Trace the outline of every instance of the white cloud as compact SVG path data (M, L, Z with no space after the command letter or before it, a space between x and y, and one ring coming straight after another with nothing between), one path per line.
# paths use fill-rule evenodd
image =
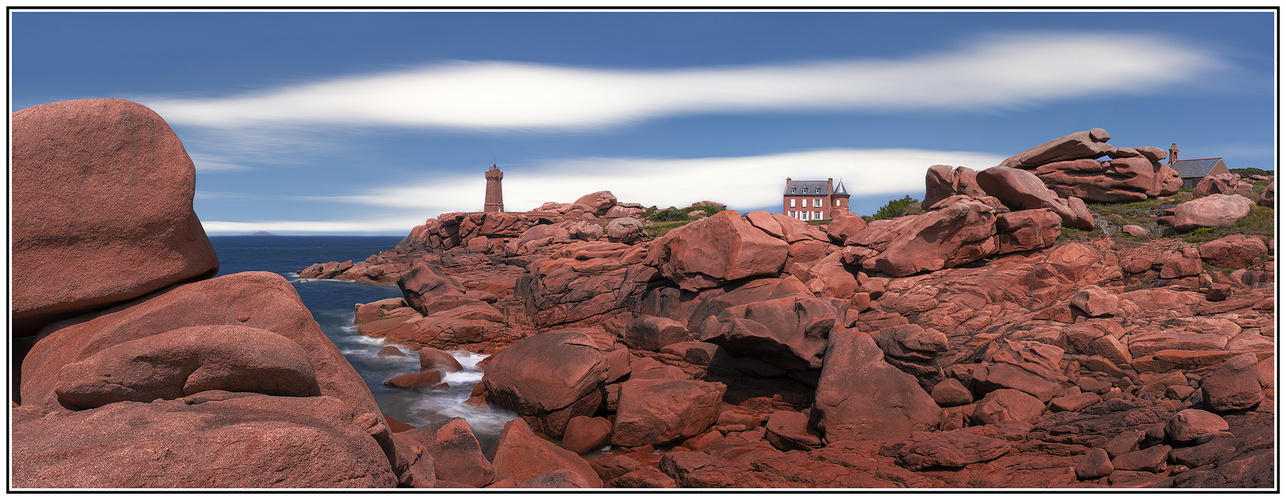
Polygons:
M1205 78L1222 64L1207 51L1158 36L1097 32L992 36L950 51L898 60L870 60L667 70L629 70L564 67L512 62L455 62L402 71L343 77L229 97L193 99L136 98L176 124L223 128L258 127L340 127L363 126L420 127L484 130L589 130L679 114L763 111L909 110L961 110L1028 105L1056 99L1144 91L1168 84Z
M253 170L253 168L248 166L237 163L235 161L215 155L194 153L190 153L189 156L192 160L198 172L213 172L242 171Z
M548 201L571 202L585 194L602 190L612 191L620 201L661 206L686 206L696 201L711 200L724 203L735 209L746 209L779 204L785 178L842 180L849 193L855 197L897 193L912 193L924 190L924 175L930 165L941 164L984 169L998 164L1004 157L987 153L904 149L830 149L746 157L675 159L621 158L580 158L546 161L532 168L507 169L502 185L506 211L524 211L533 209ZM419 211L429 217L445 212L482 210L485 181L480 170L469 174L458 174L371 190L360 194L329 199L367 205Z
M833 178L842 182L852 197L923 192L925 172L936 163L982 170L998 164L1004 156L979 152L902 149L828 149L744 157L677 159L621 158L578 158L544 161L535 166L506 168L502 186L506 211L518 212L531 210L550 200L567 204L586 194L603 190L611 191L622 202L685 207L696 201L709 200L723 203L738 211L779 205L786 177L802 180ZM358 214L374 211L395 216L365 214L349 221L272 221L258 222L202 221L207 233L289 232L406 234L410 228L442 213L481 211L486 187L482 169L467 174L455 173L418 181L408 181L347 196L298 196L299 200L348 203L372 208L350 210Z
M262 221L250 222L228 221L202 221L202 225L207 234L242 234L263 231L282 234L307 233L341 234L350 233L391 234L407 234L413 226L425 224L425 218L417 218L403 217L399 218L375 217L368 219L361 219L334 221Z

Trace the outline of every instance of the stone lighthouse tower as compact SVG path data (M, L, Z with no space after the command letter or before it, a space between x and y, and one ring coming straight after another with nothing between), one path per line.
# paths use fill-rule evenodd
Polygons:
M501 185L501 181L503 174L494 163L492 168L485 172L485 177L487 181L484 206L484 212L503 212L503 203Z

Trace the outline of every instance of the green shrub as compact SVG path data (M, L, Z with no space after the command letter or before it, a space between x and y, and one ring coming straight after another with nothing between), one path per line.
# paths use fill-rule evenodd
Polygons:
M1229 169L1230 173L1235 173L1243 176L1264 175L1275 175L1275 171L1268 171L1253 167L1246 167L1242 168Z
M919 200L914 199L908 195L901 199L895 200L891 200L882 207L866 221L876 220L893 219L901 216L906 212L907 208L913 204L918 204Z
M686 221L690 220L690 216L685 211L677 209L665 209L656 211L648 215L646 215L645 220L656 222L663 222Z

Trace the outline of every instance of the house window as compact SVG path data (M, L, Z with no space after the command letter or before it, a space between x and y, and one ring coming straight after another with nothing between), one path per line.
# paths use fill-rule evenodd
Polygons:
M788 215L793 218L797 218L797 212L795 211L790 211L789 210Z
M821 220L822 218L822 212L818 211L815 211L813 216L814 220Z
M790 207L792 207L792 208L796 206L796 200L792 198L791 200L790 198Z
M807 211L803 211L799 213L802 216L798 217L802 220L807 221L809 220L808 215L809 214Z
M821 199L814 199L813 202L813 206L816 207L820 207L822 206Z
M840 201L841 200L837 199L835 201L835 207L839 207L841 206Z

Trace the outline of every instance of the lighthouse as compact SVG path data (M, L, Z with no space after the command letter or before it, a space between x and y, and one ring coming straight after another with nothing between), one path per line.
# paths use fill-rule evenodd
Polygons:
M485 172L486 184L486 188L484 206L484 212L503 212L503 202L501 186L501 181L503 174L494 163L491 168Z

